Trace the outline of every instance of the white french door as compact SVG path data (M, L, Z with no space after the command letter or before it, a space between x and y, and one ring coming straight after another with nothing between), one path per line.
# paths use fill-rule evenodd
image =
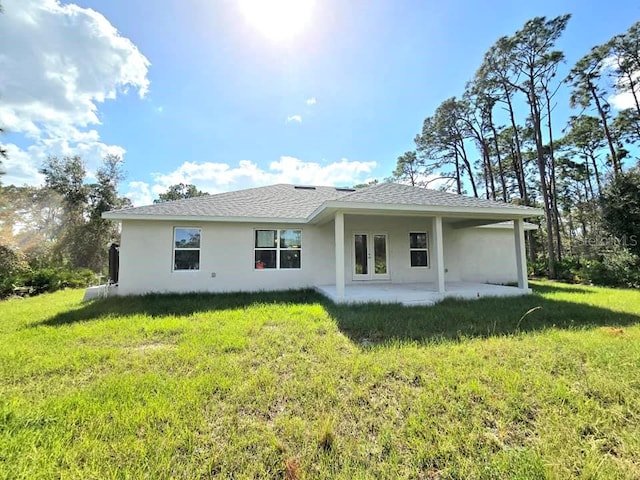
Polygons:
M388 258L388 238L386 233L355 233L353 236L353 280L380 280L389 279Z

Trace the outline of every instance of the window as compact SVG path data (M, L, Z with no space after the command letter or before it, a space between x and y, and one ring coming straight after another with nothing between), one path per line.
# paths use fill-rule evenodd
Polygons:
M174 230L174 256L173 261L174 267L174 271L191 270L200 270L200 244L201 230L198 228L186 228L176 227Z
M266 269L301 269L301 230L286 230L255 230L255 261L254 268L259 270Z
M409 235L409 241L410 259L411 267L428 267L428 237L426 232L411 232Z

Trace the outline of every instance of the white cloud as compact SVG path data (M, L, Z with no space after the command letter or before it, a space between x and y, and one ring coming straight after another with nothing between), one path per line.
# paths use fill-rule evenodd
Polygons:
M154 198L152 194L149 185L145 182L137 181L133 181L128 183L129 191L125 196L130 199L133 204L137 206L140 205L148 205L152 203Z
M364 162L345 159L324 165L316 162L306 162L294 157L284 156L278 160L271 162L267 170L252 162L244 159L234 166L224 163L203 162L205 163L185 162L174 171L166 174L160 173L153 174L154 182L152 186L144 182L129 182L129 191L126 195L136 205L149 204L155 196L166 191L169 186L180 183L193 184L203 191L215 193L278 183L324 185L351 185L364 182L363 178L369 178L373 169L377 166L376 162Z
M302 123L302 119L301 115L298 114L294 115L288 116L286 121L287 123L292 122Z
M25 185L36 186L42 183L44 177L38 172L38 168L31 161L31 154L22 150L15 145L10 144L6 146L8 155L8 159L2 159L2 170L7 173L0 178L0 181L4 184Z
M619 92L609 97L607 100L615 110L622 110L630 108L636 108L635 101L631 92L625 91L620 92L620 90L628 90L630 82L628 78L618 78L615 82L615 89ZM610 56L604 60L602 69L603 73L614 72L619 66L619 57L615 56ZM631 75L634 82L640 81L640 70Z
M306 100L306 104L310 106L314 105L318 102L317 101L315 97L311 97Z
M630 91L623 91L623 92L612 95L608 100L611 105L617 110L622 110L630 108L636 108L634 97ZM623 81L619 81L617 87L627 89L630 82L626 79ZM633 75L632 75L634 82L640 81L640 71Z
M0 30L4 34L0 46L0 125L10 133L23 135L26 146L20 149L14 145L9 146L10 159L4 163L8 174L1 179L5 183L17 182L32 184L40 182L37 170L47 155L80 154L92 169L107 152L124 153L124 148L102 144L98 131L89 127L100 124L99 104L131 89L136 90L141 98L148 92L149 81L147 77L149 62L131 41L121 36L103 15L93 10L72 4L63 5L57 0L3 0L4 14L0 15Z
M634 108L635 106L633 97L631 93L626 92L624 93L619 93L610 97L608 100L611 105L612 105L614 109L619 110L623 110L629 108Z

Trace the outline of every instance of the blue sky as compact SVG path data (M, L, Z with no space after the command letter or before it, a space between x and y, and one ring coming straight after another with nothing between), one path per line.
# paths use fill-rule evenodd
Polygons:
M243 14L237 0L156 1L126 0L61 2L56 8L54 0L4 0L5 13L0 20L0 34L10 37L0 41L0 53L17 60L4 66L0 79L0 120L11 132L2 140L11 146L4 183L38 183L37 166L47 154L82 154L93 171L101 155L110 150L124 155L128 177L122 188L138 204L147 202L172 183L186 181L213 192L282 181L346 185L390 175L398 155L411 148L424 119L446 98L460 94L487 50L499 36L511 34L532 16L574 14L558 46L566 52L567 68L593 46L621 33L640 18L640 4L635 0L594 1L470 2L315 0L309 20L297 35L285 40L273 40ZM562 127L569 113L566 97L558 98L557 118ZM68 87L64 90L49 88L52 77ZM31 17L27 30L7 27L25 21ZM103 23L97 14L86 14L90 8L107 19ZM48 47L52 54L41 60Z

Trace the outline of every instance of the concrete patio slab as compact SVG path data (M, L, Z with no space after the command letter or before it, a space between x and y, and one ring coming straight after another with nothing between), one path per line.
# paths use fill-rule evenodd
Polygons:
M377 283L352 284L346 285L344 298L338 298L335 285L316 286L318 291L336 303L346 304L355 303L368 303L372 302L385 303L399 303L403 305L432 305L446 298L475 299L487 297L502 297L519 296L531 294L531 289L521 289L517 287L467 282L446 282L444 293L438 293L435 283L411 283L407 284Z

